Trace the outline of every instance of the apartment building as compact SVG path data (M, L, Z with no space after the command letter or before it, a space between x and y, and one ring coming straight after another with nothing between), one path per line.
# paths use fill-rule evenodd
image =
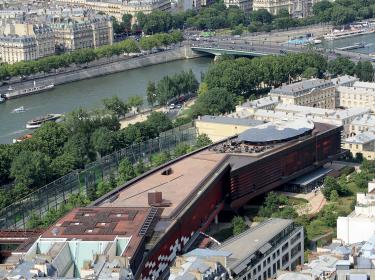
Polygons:
M53 29L55 36L55 40L56 46L59 50L64 51L70 51L78 49L87 48L95 48L104 45L111 45L113 42L113 29L112 24L109 18L103 17L98 18L88 19L84 19L80 21L67 21L51 24L51 28Z
M255 11L263 9L267 10L267 11L273 15L275 15L279 14L280 10L284 9L287 10L290 14L292 13L293 5L293 1L289 0L253 0L253 10Z
M207 249L196 249L184 255L176 261L175 265L171 269L171 274L168 280L187 279L228 279L251 280L266 280L276 276L277 270L293 270L299 265L304 263L304 236L303 227L297 225L291 220L273 218L267 220L256 226L251 228L237 236L230 238L220 245ZM198 267L205 268L197 272L189 263L194 262Z
M232 6L234 6L238 7L244 11L246 13L252 11L253 5L253 4L252 0L224 0L224 3L226 6L228 8Z
M16 23L14 24L7 24L3 31L3 36L1 36L0 45L0 52L1 60L10 64L21 61L33 60L54 54L55 52L54 34L52 30L49 26L42 24L40 25Z
M20 37L15 35L10 35L6 36L0 36L0 54L1 62L3 62L11 64L22 61L26 61L35 60L37 57L37 44L35 38L31 36L24 36Z
M375 108L375 83L367 82L363 82L355 81L352 86L338 86L337 90L339 94L340 106L348 108L355 107L362 107L371 109Z
M130 14L136 16L137 13L142 12L146 14L150 13L154 10L169 11L171 10L171 1L167 0L145 0L139 1L133 0L127 1L105 0L107 1L87 0L58 0L58 2L66 4L74 5L78 5L82 7L90 9L107 14L109 16L114 17L121 22L123 14Z
M295 83L282 86L271 90L269 96L279 98L282 103L287 104L307 106L312 107L316 107L328 109L334 109L336 106L336 100L335 87L331 80L315 79L308 79L310 80L305 80Z

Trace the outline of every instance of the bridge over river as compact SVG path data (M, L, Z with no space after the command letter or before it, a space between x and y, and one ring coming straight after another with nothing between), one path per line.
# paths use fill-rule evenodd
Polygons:
M248 42L241 40L229 42L228 41L224 42L213 39L211 42L195 42L190 45L191 49L195 52L206 53L211 55L218 56L225 54L237 56L241 56L256 57L270 55L284 55L288 53L292 53L305 52L309 50L310 46L302 46L287 44L281 44L269 42ZM372 61L371 57L365 54L336 50L333 52L320 47L312 46L316 51L326 55L330 60L335 58L340 55L348 58L355 62L360 60L364 61L367 60Z

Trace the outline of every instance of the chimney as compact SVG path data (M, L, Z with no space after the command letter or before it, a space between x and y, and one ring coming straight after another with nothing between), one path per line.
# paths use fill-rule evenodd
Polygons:
M153 205L162 203L162 192L152 191L154 192L149 192L148 195L148 203L151 207Z

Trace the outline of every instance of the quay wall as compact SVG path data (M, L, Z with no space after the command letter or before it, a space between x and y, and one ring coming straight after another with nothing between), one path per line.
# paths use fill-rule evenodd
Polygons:
M77 67L73 70L60 73L52 74L39 77L31 78L25 81L11 81L9 82L15 89L22 88L32 87L34 80L39 84L51 84L58 85L72 82L92 78L124 71L159 64L165 63L178 60L201 57L207 55L202 53L194 53L187 45L169 50L152 54L125 59L121 57L114 57L111 62L109 58L106 63L100 63L100 61L95 61L82 68ZM6 91L9 85L7 84L0 87L0 93Z

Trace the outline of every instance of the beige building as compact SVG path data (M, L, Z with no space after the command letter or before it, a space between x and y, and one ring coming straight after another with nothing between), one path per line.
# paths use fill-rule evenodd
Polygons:
M21 61L33 60L54 54L55 52L54 34L52 30L49 26L45 25L21 24L18 23L14 24L7 24L4 29L0 42L0 52L1 60L10 64Z
M252 7L253 5L252 0L224 0L224 3L226 6L228 8L232 6L236 6L243 10L246 14L247 13L251 11L252 11Z
M94 48L105 45L109 45L113 44L113 29L112 24L109 18L103 17L102 18L86 19L82 21L71 21L67 22L55 23L51 25L55 35L55 43L57 48L62 51L68 50L69 51L85 48Z
M323 108L330 109L334 109L336 106L336 89L332 81L328 80L318 79L308 79L310 80L305 80L295 83L282 86L278 88L272 89L269 94L272 97L279 98L282 104L298 105Z
M354 157L359 153L362 154L363 158L365 158L369 160L374 160L375 158L375 135L374 131L367 131L342 140L342 147L345 149L350 150L350 151Z
M1 62L3 62L11 64L22 61L26 61L35 60L37 56L37 44L35 38L30 36L23 36L21 37L13 35L6 36L0 36L0 54Z
M134 16L139 12L142 12L146 14L150 13L155 10L167 11L171 11L171 1L167 0L146 0L138 1L134 0L126 1L112 1L108 0L106 1L84 0L57 0L58 2L68 4L74 5L78 5L82 7L92 9L98 12L104 13L121 21L124 14L130 14Z
M339 94L340 106L348 108L355 107L361 107L368 108L374 111L375 105L375 83L365 82L361 82L357 81L351 86L341 86L337 88Z
M220 116L202 116L197 119L195 123L198 134L205 134L214 142L216 142L241 133L250 128L264 123L263 121L259 121L251 119L236 118L232 117Z
M287 10L291 15L293 8L293 1L289 0L253 0L253 10L255 11L263 9L267 10L271 14L275 15L279 14L280 10L284 9Z

